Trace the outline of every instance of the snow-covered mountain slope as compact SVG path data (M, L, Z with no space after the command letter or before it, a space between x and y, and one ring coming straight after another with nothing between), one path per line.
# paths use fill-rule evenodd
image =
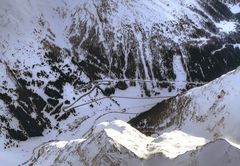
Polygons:
M24 165L32 165L36 166L49 165L56 165L63 166L70 165L74 166L85 165L145 165L156 166L160 163L164 166L179 166L194 165L203 166L207 165L212 166L216 165L235 166L239 163L240 150L232 146L227 142L223 140L218 140L206 144L207 140L203 138L191 136L180 131L173 131L169 133L165 133L156 138L145 136L125 122L121 121L114 121L110 123L105 122L99 125L94 130L92 137L86 140L58 141L47 143L35 149L33 157Z
M171 96L177 94L178 90L192 87L185 81L209 81L236 67L240 64L239 50L240 36L238 32L239 21L236 16L224 5L216 1L209 3L194 0L190 1L181 0L173 1L146 0L136 1L97 0L79 1L74 0L53 2L49 0L45 0L40 2L24 0L20 2L16 0L11 1L3 0L0 5L1 27L0 35L1 59L1 88L0 96L2 104L1 119L3 123L1 128L9 137L20 140L25 140L30 137L43 135L43 130L53 128L59 129L60 121L76 115L77 109L72 109L66 112L62 111L67 107L71 108L89 101L115 93L118 97L118 89L124 90L131 87L135 97L159 94L163 96ZM116 103L112 97L108 102L104 101L99 107L94 105L95 109L125 109L122 104ZM78 102L72 107L68 106L76 101L78 97L88 92L92 87L94 95ZM95 86L93 80L111 79L111 85L105 86ZM131 79L150 80L150 82L129 81L125 82L118 81L118 79ZM83 115L83 119L89 116L88 112ZM149 100L145 105L151 104ZM231 30L225 28L231 26ZM164 93L168 91L172 93Z
M240 68L239 68L201 87L192 89L185 93L173 98L164 101L153 107L150 111L146 112L131 120L130 123L144 133L151 134L157 133L161 134L163 132L174 129L177 129L194 136L200 136L210 140L221 138L226 139L236 144L240 145L239 129L240 123L239 119L240 117L239 113L240 105L238 101L240 93L239 83L240 81Z
M239 46L240 40L238 11L233 13L224 5L216 1L208 3L195 0L162 0L80 0L59 1L45 0L38 1L30 0L1 0L0 5L0 118L0 153L19 154L18 163L30 156L34 147L51 140L67 141L82 138L91 137L93 130L98 123L118 119L127 121L138 114L149 109L164 97L174 96L181 91L214 79L240 65ZM7 161L12 162L11 157Z

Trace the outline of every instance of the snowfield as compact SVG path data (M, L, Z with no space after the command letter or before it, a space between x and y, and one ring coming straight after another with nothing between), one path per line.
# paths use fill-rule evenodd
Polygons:
M183 109L181 125L177 124L169 127L162 131L156 129L156 133L151 136L146 136L125 122L120 120L116 120L111 122L101 122L94 127L90 135L82 139L59 141L53 141L44 144L35 149L32 157L25 165L31 164L38 165L84 165L88 164L93 165L109 165L113 164L128 165L157 165L160 163L167 166L172 165L197 165L201 166L208 165L221 165L236 166L240 160L239 156L240 152L239 148L240 144L238 131L239 121L239 116L238 112L240 107L238 103L238 97L240 93L238 83L240 80L240 68L239 68L201 87L193 89L184 94L184 97L190 97L192 101ZM183 98L181 96L176 98Z
M208 5L198 0L63 0L55 1L51 0L1 0L0 5L0 166L29 165L35 166L100 165L150 165L183 166L190 165L203 166L207 165L234 166L240 162L240 144L239 125L240 119L238 99L240 95L240 68L217 79L216 78L240 65L240 51L239 20L235 14L240 13L239 6L228 5L229 9L222 4L214 3ZM144 118L141 127L149 127L147 131L140 131L131 126L127 122L144 112L150 110L157 104L170 98L177 101L183 98L189 99L184 108L165 113L170 115L161 122L158 114L154 114L153 121ZM149 137L143 133L148 131L153 132ZM171 118L179 120L175 123L171 124ZM203 87L187 90L206 83ZM148 122L154 126L147 126Z
M230 33L231 32L236 31L236 25L237 27L236 22L232 22L222 21L216 24L217 26L220 30L221 31L226 33Z

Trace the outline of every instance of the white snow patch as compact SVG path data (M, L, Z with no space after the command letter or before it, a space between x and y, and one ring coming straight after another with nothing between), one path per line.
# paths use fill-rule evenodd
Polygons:
M231 11L231 12L235 14L240 13L240 5L239 4L235 5L231 5L229 4L228 6Z
M181 60L181 56L175 55L173 58L173 63L174 73L176 74L176 78L175 80L176 84L175 84L178 89L184 89L186 85L187 75Z
M234 44L233 47L235 48L239 48L240 50L240 44Z
M183 132L178 130L174 130L168 133L164 133L154 140L154 143L148 148L153 148L155 153L160 151L165 155L171 159L172 159L178 156L187 152L188 151L196 149L199 146L201 146L207 143L209 141L204 138L200 137L196 137Z
M218 22L220 23L216 23L216 25L220 30L221 31L226 33L230 33L231 32L236 31L236 22L222 21Z

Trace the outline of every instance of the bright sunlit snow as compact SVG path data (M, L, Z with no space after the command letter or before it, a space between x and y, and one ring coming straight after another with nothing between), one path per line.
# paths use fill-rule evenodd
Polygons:
M227 33L228 33L232 32L236 30L236 22L220 21L222 22L216 23L216 25L220 30L221 31Z
M232 5L230 4L228 5L231 11L231 12L235 14L240 13L240 5L238 4Z

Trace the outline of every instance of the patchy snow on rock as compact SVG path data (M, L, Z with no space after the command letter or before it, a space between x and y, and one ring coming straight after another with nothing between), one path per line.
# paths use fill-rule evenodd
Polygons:
M150 129L161 135L164 132L178 129L188 134L204 138L211 141L220 138L228 140L235 144L240 145L240 137L238 133L240 124L240 113L239 115L240 104L238 101L240 90L239 86L240 80L240 68L239 68L201 87L195 88L186 92L176 97L165 101L164 107L161 107L161 104L154 107L154 111L159 109L159 113L155 112L155 114L149 112L143 113L145 114L141 120L141 115L136 118L137 123L133 124L142 131ZM157 119L157 114L161 115L161 112L165 119ZM138 125L138 124L142 124L142 127ZM170 107L167 105L170 104ZM151 121L155 121L154 123Z
M186 96L191 98L187 112L192 114L194 117L188 117L186 122L183 122L182 127L183 131L188 131L195 134L204 136L206 138L223 138L228 139L233 142L240 144L240 138L237 131L239 130L240 123L239 118L240 118L239 109L240 108L237 96L240 94L240 89L238 85L240 81L240 68L237 69L219 78L202 87L191 90L185 94Z

